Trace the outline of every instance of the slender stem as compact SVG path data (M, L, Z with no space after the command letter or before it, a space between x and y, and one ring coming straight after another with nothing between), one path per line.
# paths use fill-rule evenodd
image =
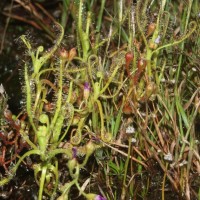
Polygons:
M185 33L187 33L187 29L188 25L191 12L191 11L193 0L189 0L189 4L187 14L186 20L184 19L185 21L184 34L188 35ZM178 67L176 77L176 83L175 88L177 88L178 80L180 73L182 61L183 55L182 57L182 53L179 58ZM197 23L196 26L192 29L193 30L189 32L190 34L188 37L194 32L195 29L196 31ZM181 48L182 51L184 48L184 41L181 45L180 49Z
M124 169L124 176L122 189L121 200L124 200L126 196L126 192L127 186L126 187L127 174L130 157L131 147L131 139L132 139L130 136L128 140L129 144L128 149L128 153L125 164Z
M120 67L121 67L121 65L117 65L114 70L107 82L105 86L101 89L100 94L100 95L104 93L112 81Z
M89 38L87 34L83 29L82 21L83 19L83 0L80 0L79 3L78 19L78 32L82 48L83 52L83 60L86 61L88 56L89 46L90 46L89 42ZM88 17L88 26L87 24L88 28L89 26L90 19ZM89 17L91 16L87 16Z
M100 35L100 31L102 23L103 12L104 10L106 0L102 0L101 3L101 5L97 21L96 30L97 34L98 32L96 39L95 44L96 42L96 46L99 42Z
M30 123L35 133L35 135L37 131L35 125L33 121L32 108L31 109L32 102L31 98L32 94L31 95L30 80L28 75L28 71L26 63L25 65L25 77L26 93L26 108Z
M56 110L52 121L51 124L50 130L53 130L57 119L61 109L62 101L62 96L63 80L63 71L64 63L62 59L60 61L60 65L59 80L59 86L58 84L59 89L57 94L58 98L56 104Z
M103 109L101 104L99 100L96 100L99 110L101 123L101 138L104 142L105 140L104 125L104 120Z
M72 149L65 149L57 148L59 149L55 149L50 151L48 156L50 156L48 158L49 160L53 158L58 154L63 154L67 155L70 160L72 157Z
M47 165L45 165L42 167L42 171L40 179L39 190L38 200L42 200L42 196L44 188L45 181L47 169Z
M167 173L166 172L168 168L168 163L166 163L166 166L164 175L162 185L162 200L165 200L165 189L166 177Z

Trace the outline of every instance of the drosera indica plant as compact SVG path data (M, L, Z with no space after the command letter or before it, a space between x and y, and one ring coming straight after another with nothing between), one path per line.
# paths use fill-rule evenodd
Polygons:
M122 134L122 138L119 134L119 128L113 139L115 142L117 137L121 138L123 143L123 120L132 114L133 120L136 116L136 123L140 131L135 132L136 138L138 139L137 144L142 148L144 144L144 140L148 142L151 147L146 149L146 152L139 154L138 159L144 159L155 154L155 160L157 160L162 169L165 173L162 191L162 198L164 198L164 185L167 177L178 194L179 187L184 188L185 181L180 183L178 179L172 177L167 170L170 162L174 161L173 164L178 165L184 154L176 150L176 154L179 154L179 159L175 159L169 151L168 143L166 143L159 127L162 123L162 130L166 124L166 120L170 118L165 112L169 112L165 104L160 98L161 94L165 96L164 92L163 83L166 74L171 73L171 69L167 73L167 64L170 62L168 54L174 47L183 43L196 32L197 26L196 21L188 22L190 14L185 18L186 24L184 30L179 37L175 37L169 34L170 24L170 16L169 12L166 8L169 6L167 1L161 1L157 13L153 15L152 20L150 17L150 9L157 4L153 1L138 1L136 5L130 3L129 28L129 32L123 32L126 36L121 35L121 41L128 36L129 40L127 40L128 44L124 49L125 51L119 49L111 55L107 55L107 59L111 57L115 67L120 61L120 57L123 61L123 66L125 71L118 70L111 84L113 88L108 87L110 94L115 90L117 95L111 95L115 103L121 106L117 109L119 118L115 119L121 119L120 126ZM178 99L173 99L180 115L179 122L184 121L186 126L189 128L186 134L187 138L190 131L189 121L185 119L186 114L183 110ZM109 43L110 39L120 32L124 29L122 22L120 31L113 25L110 29L109 37L100 44L104 45L105 41ZM184 135L181 126L176 124L177 122L171 117L175 133L182 137ZM178 76L180 69L179 67L177 71L177 76L174 80L168 75L171 79L166 81L178 84L179 80ZM198 109L191 113L193 117L190 123L192 125L197 115ZM162 113L157 106L164 107L166 119L161 117ZM117 5L118 9L124 9L125 4L120 1ZM126 194L126 185L124 185L121 199L124 199ZM179 139L170 132L169 137L174 138L171 142L174 140L178 143ZM121 99L117 96L123 92L122 102L118 104ZM145 113L141 112L143 106L140 105L146 105ZM111 63L109 70L113 73L113 68ZM97 77L102 77L103 73L97 73ZM104 96L100 95L101 102L102 104ZM137 170L141 174L141 165ZM186 148L184 141L182 150ZM116 89L113 83L118 84ZM104 112L106 113L106 106L104 106ZM175 112L171 106L170 111ZM190 5L187 12L190 13ZM154 111L149 107L153 106ZM115 27L117 31L112 31ZM95 77L95 75L91 76L89 72L90 77ZM156 104L157 99L160 102ZM98 66L102 66L100 62ZM150 137L146 136L150 133ZM119 79L116 81L116 76ZM92 124L95 125L95 120ZM126 160L129 160L129 155ZM120 93L117 92L119 88ZM179 129L182 133L177 131ZM150 148L153 152L149 151ZM114 110L118 107L116 106Z
M83 53L83 59L77 58L83 62L87 60L86 67L75 69L71 68L70 64L73 59L76 61L74 49L68 52L64 49L60 49L60 45L64 34L63 28L57 23L54 28L58 38L53 47L44 52L43 45L34 49L25 34L20 37L27 49L27 53L31 58L31 62L25 62L24 69L24 79L25 107L24 109L27 114L27 121L21 121L20 128L20 134L30 147L30 150L20 157L14 167L10 169L8 177L4 178L0 181L0 185L6 184L14 177L17 170L26 157L30 157L34 155L38 155L38 161L33 166L35 179L39 187L38 199L42 199L44 192L53 199L56 197L58 188L62 194L58 199L68 199L70 188L75 185L79 189L80 193L88 199L104 199L100 195L84 193L78 184L80 169L86 165L89 158L96 148L101 146L91 138L98 136L97 140L101 140L108 143L112 138L111 133L106 132L104 125L104 116L102 104L99 99L108 88L117 72L122 65L121 63L115 68L107 82L103 81L103 72L99 70L96 77L93 76L92 68L100 63L99 58L95 55L91 55L88 60ZM64 154L68 161L67 165L72 181L62 186L59 183L59 174L58 167L59 163L56 157L59 154ZM86 78L82 75L83 83L77 80L80 77L73 76L74 73L84 71L90 75ZM79 97L83 98L80 104L78 102L73 91L75 83L80 88L76 89ZM90 134L84 145L82 142L82 136L86 131ZM62 146L66 135L70 135L69 145ZM89 126L85 124L91 114L93 126ZM56 74L53 82L47 79L48 74ZM56 59L56 63L50 62L57 50L58 55ZM76 158L80 155L85 158L80 164ZM70 79L70 85L64 84L66 78ZM79 20L79 34L85 35L81 29ZM53 102L47 100L54 94ZM73 105L77 103L80 106L76 110ZM112 98L112 95L104 95L104 98ZM82 9L81 2L78 9ZM97 105L97 111L93 108ZM118 89L114 96L120 91ZM113 62L113 67L117 63ZM93 133L99 131L99 134ZM66 88L67 92L63 90ZM98 122L100 118L100 125Z
M187 22L180 37L175 37L169 34L170 22L169 5L167 1L163 0L159 3L155 1L139 0L135 5L130 1L114 1L113 8L105 9L107 3L103 0L100 4L100 11L96 18L93 12L94 1L75 0L72 4L72 16L75 21L76 28L77 50L73 48L68 51L61 44L64 33L62 26L56 23L53 30L57 33L57 40L53 47L44 52L44 48L40 46L35 49L25 35L20 37L27 49L27 53L31 58L31 62L25 62L24 73L25 112L28 120L20 122L20 133L24 140L29 144L30 148L16 163L14 167L9 170L9 176L0 181L0 186L8 183L14 176L19 166L27 156L34 157L35 161L33 167L36 182L39 186L38 199L42 199L44 192L54 200L57 196L59 200L70 199L70 192L72 187L76 187L85 198L99 200L105 199L99 195L86 192L80 184L80 172L87 164L90 156L94 155L104 175L106 185L111 191L104 192L100 187L101 193L109 199L116 199L136 198L140 192L143 198L148 194L149 180L146 186L141 192L134 178L152 169L151 161L155 160L163 171L161 199L165 199L165 185L168 180L178 194L180 188L182 193L188 195L189 187L189 174L191 167L199 166L199 158L196 148L196 144L192 137L190 143L188 140L190 132L194 135L193 123L199 111L199 103L195 103L196 107L187 111L197 97L199 90L197 89L187 104L183 107L183 102L177 96L181 91L183 84L179 76L180 64L176 75L174 91L163 81L165 77L174 78L174 73L166 67L171 64L169 55L174 46L184 43L197 29L196 21L189 22L189 13L183 21ZM63 162L57 158L63 155L69 177L66 182L61 184L60 180L59 167ZM114 189L113 183L119 175L121 186ZM103 28L107 31L104 40L100 33ZM107 154L108 161L104 160L104 154ZM104 10L108 17L103 18ZM179 175L188 179L178 178ZM108 27L102 23L108 24L110 22ZM190 5L188 10L190 14ZM96 20L96 24L92 23Z
M75 55L72 50L69 54L63 54L63 50L61 50L60 55L57 59L57 63L47 68L45 65L49 62L55 52L59 49L64 33L62 26L56 22L55 27L54 27L58 33L58 38L54 46L44 53L43 54L44 48L40 45L36 50L32 48L30 41L22 34L21 39L27 47L29 56L32 58L30 63L25 62L24 77L25 84L24 88L26 97L25 101L26 103L25 111L27 114L27 121L21 121L20 126L20 134L30 147L30 149L23 155L19 158L14 167L9 170L8 176L0 181L1 186L7 183L14 177L17 169L27 156L38 155L39 157L37 162L33 164L34 176L39 187L38 198L39 200L43 198L44 191L51 199L55 199L57 195L58 189L62 195L57 199L68 199L68 195L71 187L74 185L79 189L80 193L88 199L101 199L99 195L84 193L78 184L80 169L84 167L89 157L99 145L96 145L90 138L79 150L78 144L81 143L77 141L78 136L72 136L71 140L73 140L72 144L69 144L66 148L62 148L62 143L72 124L74 117L74 108L70 101L72 96L72 81L70 84L69 90L67 95L63 95L63 84L64 70L69 64ZM67 165L72 181L63 186L61 186L59 182L58 159L55 157L59 154L64 154L67 159ZM51 104L52 108L49 108L48 95L52 90L55 90L55 102ZM56 82L54 83L45 78L45 74L50 72L56 74ZM82 119L78 125L77 132L80 136L83 122ZM81 163L78 162L77 157L80 153L84 158Z

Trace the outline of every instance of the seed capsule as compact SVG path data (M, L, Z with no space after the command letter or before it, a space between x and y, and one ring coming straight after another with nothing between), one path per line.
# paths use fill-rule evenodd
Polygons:
M143 71L147 64L146 60L145 60L142 58L141 57L138 61L137 68L138 66L138 71L141 72Z
M71 48L73 49L70 49L68 58L70 62L72 59L73 61L73 58L77 55L76 48Z
M154 23L150 23L152 24L149 24L147 32L147 37L151 36L154 32L156 27L156 24Z
M94 152L96 147L95 148L95 144L90 141L86 144L86 154L89 156Z
M66 60L68 59L69 55L68 51L66 49L62 48L60 51L60 55L61 59Z
M127 115L129 115L133 113L132 107L131 106L129 102L128 102L124 105L123 109L123 113Z
M126 61L126 65L130 65L131 61L133 60L134 56L132 52L127 52L129 53L126 53L125 57Z
M89 97L91 88L90 89L90 84L87 82L86 81L84 85L84 89L83 96L86 101L87 101Z
M129 77L130 75L130 69L129 68L132 61L134 57L133 53L132 52L128 52L128 54L127 52L125 56L126 64L126 71L128 75Z

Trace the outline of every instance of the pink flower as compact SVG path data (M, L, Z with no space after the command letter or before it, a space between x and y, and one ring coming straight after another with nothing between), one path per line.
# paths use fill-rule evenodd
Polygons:
M74 147L72 149L72 154L73 158L76 158L77 156L77 149L78 148Z
M97 195L94 200L105 200L107 199L101 196L102 195Z
M90 84L87 82L85 82L84 86L84 90L90 90Z
M84 94L83 95L85 100L87 100L89 97L90 91L91 87L90 89L90 84L87 82L85 82L84 87Z

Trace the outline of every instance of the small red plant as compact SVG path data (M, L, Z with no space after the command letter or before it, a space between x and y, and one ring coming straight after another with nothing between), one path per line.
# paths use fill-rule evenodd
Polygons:
M28 147L28 145L23 139L20 134L21 125L21 121L19 119L15 119L13 116L12 112L6 108L5 108L4 112L4 116L6 123L5 128L4 126L3 130L0 130L0 141L1 139L0 146L0 153L1 151L0 160L0 166L4 166L2 167L6 170L4 171L8 171L8 168L12 161L14 161L24 147ZM20 119L23 120L25 119Z

